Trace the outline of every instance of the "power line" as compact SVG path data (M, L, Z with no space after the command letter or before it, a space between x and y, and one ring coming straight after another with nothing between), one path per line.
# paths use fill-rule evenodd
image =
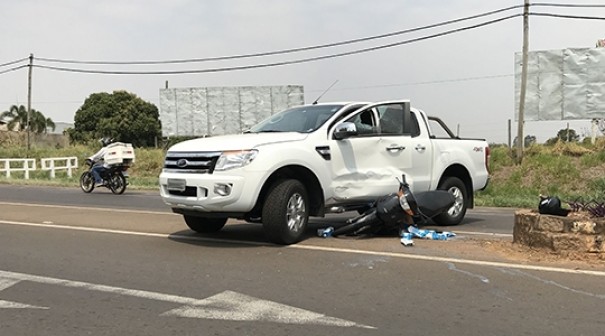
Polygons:
M500 13L523 7L523 4L490 11L466 17L441 22L425 26L408 29L377 35L347 40L319 45L295 48L273 51L249 54L188 59L184 59L157 61L94 61L72 60L49 58L35 58L38 60L47 62L71 64L106 65L143 65L166 64L191 63L195 63L211 61L218 61L267 56L299 52L345 45L368 41L410 33L429 29L475 19Z
M42 68L50 70L79 73L103 74L118 75L157 75L188 74L211 73L221 72L253 69L305 63L315 61L369 52L417 42L448 35L489 25L521 16L523 15L520 13L468 26L426 36L378 46L365 48L351 51L328 55L305 58L294 60L252 65L188 70L145 71L115 71L91 70L41 65L34 65L34 67Z
M2 67L15 64L18 63L28 60L27 56L26 58L24 58L16 60L2 64L0 64L0 67Z
M575 8L605 8L605 4L580 4L558 3L534 3L529 5L531 6L529 7L556 7Z
M372 89L392 87L410 86L447 83L459 82L479 80L488 79L492 79L509 77L513 77L515 74L503 74L499 75L493 75L481 76L447 79L437 80L416 82L404 83L388 84L384 84L352 87L338 88L331 89L333 91L341 91L363 89ZM319 90L304 90L310 92L318 92L323 90L317 89Z
M549 13L533 12L529 15L533 16L556 17L557 18L578 19L589 20L605 20L605 17L585 16L569 15L561 14Z
M462 18L444 21L439 23L378 35L313 46L301 47L289 49L241 55L223 56L203 58L185 59L154 61L93 61L47 58L35 58L41 61L59 63L99 65L138 65L171 64L202 62L227 60L256 57L275 55L298 52L351 44L405 34L465 21L504 12L523 7L523 5L517 5L486 12ZM605 4L579 4L557 3L534 3L529 6L536 7L551 7L574 8L605 8ZM593 19L602 20L602 17L577 16L547 13L530 13L530 15L578 19ZM15 64L27 60L27 58L23 58L8 63L0 64L0 67Z
M0 71L0 75L3 74L14 71L24 68L26 68L29 66L27 65L20 65L22 66L15 67L8 69Z
M403 41L355 50L341 53L305 58L294 60L252 65L203 69L163 71L114 71L92 70L41 65L33 65L33 66L50 70L81 73L127 75L159 75L205 73L234 71L304 63L314 61L357 54L373 51L430 39L472 29L507 20L523 14L515 14L509 16L435 34ZM124 65L145 64L162 64L196 62L215 60L223 60L239 58L273 55L337 46L386 37L432 28L498 13L524 6L518 5L467 17L390 33L350 40L321 45L253 54L182 60L153 61L141 62L117 62L64 60L45 58L35 58L49 62L56 62L86 64L120 64ZM529 15L575 19L582 19L605 20L604 17L570 15L551 13L534 12ZM573 4L547 3L536 3L531 6L560 7L605 7L605 5ZM28 64L0 71L0 74L15 71L28 66ZM27 57L6 63L0 65L6 66L25 61Z
M228 60L277 55L312 50L345 45L367 41L389 37L405 34L452 24L496 14L515 9L522 8L522 4L490 11L479 14L457 19L449 20L434 24L378 35L313 46L302 47L273 51L249 54L188 59L165 60L159 61L97 61L75 60L48 58L36 58L39 60L49 62L71 64L108 65L143 65L166 64L193 63ZM575 8L604 8L605 5L597 4L576 4L554 3L535 3L529 5L536 7L552 7Z

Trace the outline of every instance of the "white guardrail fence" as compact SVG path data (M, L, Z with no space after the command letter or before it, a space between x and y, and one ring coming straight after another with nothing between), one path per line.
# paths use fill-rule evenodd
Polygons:
M5 173L7 178L10 178L12 172L17 172L24 171L24 179L29 179L30 172L36 170L36 159L10 158L0 158L0 172ZM40 169L50 171L50 178L56 178L56 170L66 170L69 177L72 177L72 171L78 168L78 161L77 157L62 157L60 158L44 158L40 159Z

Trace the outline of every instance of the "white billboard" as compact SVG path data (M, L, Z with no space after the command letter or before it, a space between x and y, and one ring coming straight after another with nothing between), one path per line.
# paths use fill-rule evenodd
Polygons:
M285 86L257 86L223 87L171 88L160 89L160 120L162 124L162 135L166 137L175 136L212 136L216 135L241 133L255 124L271 115L293 106L304 104L304 91L303 86L287 85Z
M577 48L571 49L536 51L528 53L528 70L524 120L529 121L586 119L605 118L605 48ZM518 120L518 114L520 91L522 54L518 52L515 56L515 120Z

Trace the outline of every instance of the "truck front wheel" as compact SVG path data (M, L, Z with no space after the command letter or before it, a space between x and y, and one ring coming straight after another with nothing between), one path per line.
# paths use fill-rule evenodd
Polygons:
M454 195L455 201L454 205L444 213L437 215L434 219L437 225L458 225L464 217L467 210L468 196L465 184L457 177L447 177L437 189L448 191Z
M227 218L213 218L192 216L188 215L184 215L184 219L188 227L192 230L198 233L211 233L220 231L227 222Z
M306 189L302 183L297 180L292 179L282 180L274 184L269 191L263 205L262 214L263 227L268 240L274 243L284 245L292 244L301 240L307 226L308 220L308 198Z

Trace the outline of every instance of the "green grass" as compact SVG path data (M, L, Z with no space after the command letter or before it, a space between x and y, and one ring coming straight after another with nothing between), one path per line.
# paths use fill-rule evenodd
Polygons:
M602 144L582 146L574 143L568 144L558 143L553 146L535 145L525 150L522 164L518 165L514 164L511 150L503 146L492 148L491 165L491 180L487 189L476 194L475 204L479 206L514 207L537 207L539 194L558 196L563 201L572 201L581 197L585 200L605 200L605 178L600 177L605 170L605 156Z
M491 154L491 179L488 187L484 190L476 193L475 202L476 206L513 207L537 207L539 194L559 196L563 201L571 201L581 197L585 200L596 200L605 201L605 140L599 139L596 145L588 145L558 143L553 146L533 145L525 150L522 165L514 164L513 151L504 146L493 146ZM11 178L6 178L4 173L0 170L0 184L19 184L61 186L78 188L80 174L85 170L84 159L97 151L99 147L77 146L70 146L65 148L33 148L28 151L24 148L13 147L9 148L0 147L0 158L36 158L39 165L39 159L45 157L58 157L77 156L81 167L70 178L63 172L58 172L55 179L51 179L48 172L31 172L30 179L25 181L23 173L13 172ZM135 189L158 190L158 177L161 171L165 152L161 149L135 148L136 161L129 171L131 177L129 188Z
M11 172L11 177L7 178L5 173L0 169L0 184L38 185L72 187L79 188L79 177L87 168L84 163L86 158L98 151L98 147L91 147L80 145L57 149L50 147L38 148L32 147L29 151L25 148L12 147L8 148L0 147L0 158L35 158L38 169L41 158L58 157L77 157L79 165L77 170L72 171L72 177L68 177L65 170L58 170L54 179L50 178L50 172L37 170L30 173L30 177L28 180L24 178L24 172ZM135 189L142 189L155 190L159 189L158 178L162 168L164 156L164 151L159 149L135 148L136 163L129 169L129 184L128 188Z

